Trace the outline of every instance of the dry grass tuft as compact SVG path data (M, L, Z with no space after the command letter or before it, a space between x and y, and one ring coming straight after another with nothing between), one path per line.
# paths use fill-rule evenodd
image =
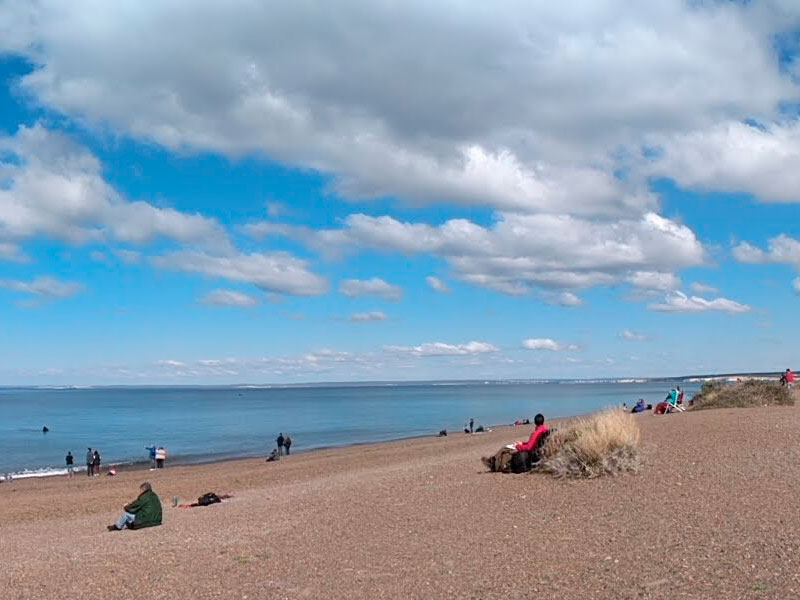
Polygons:
M699 394L695 395L693 399L693 409L741 408L782 405L787 406L793 406L795 402L794 394L787 388L774 381L748 380L731 384L723 382L708 382L703 385Z
M596 415L578 420L552 434L543 448L543 457L538 470L550 473L557 478L591 478L637 471L640 463L638 449L640 434L638 425L632 415L619 409L609 409Z

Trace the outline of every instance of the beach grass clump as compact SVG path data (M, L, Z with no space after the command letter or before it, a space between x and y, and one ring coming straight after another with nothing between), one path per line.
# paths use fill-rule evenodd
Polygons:
M700 392L692 398L694 410L728 408L743 408L767 406L793 406L795 402L794 396L788 388L775 381L753 380L747 380L734 383L729 383L718 381L708 382L703 385Z
M638 470L640 463L639 447L640 431L637 422L631 414L616 408L607 410L592 416L576 420L552 434L544 445L539 470L549 473L558 478L589 478L633 472Z

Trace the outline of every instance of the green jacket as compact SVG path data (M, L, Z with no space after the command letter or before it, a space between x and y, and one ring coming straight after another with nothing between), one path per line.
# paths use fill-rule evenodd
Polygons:
M143 493L134 501L125 507L125 511L135 515L135 519L131 529L138 529L161 525L162 521L162 507L159 498L153 491Z

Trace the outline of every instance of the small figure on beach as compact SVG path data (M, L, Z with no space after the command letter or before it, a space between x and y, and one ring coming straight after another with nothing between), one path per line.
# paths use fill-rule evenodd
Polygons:
M282 431L276 439L278 455L281 456L283 455L284 448L283 448L285 440Z
M136 530L149 527L162 525L162 508L160 500L152 488L150 482L145 482L140 485L140 492L136 499L123 507L124 513L115 525L110 525L106 528L110 531L118 531L127 528Z
M43 434L45 434L49 432L49 428L47 426L43 426L42 430Z
M269 456L267 457L266 462L273 462L279 460L280 456L279 450L275 447L271 452Z
M545 420L543 414L537 414L534 419L535 429L527 442L519 442L502 447L494 456L481 458L482 462L493 472L499 472L506 473L510 471L519 472L530 470L532 466L541 460L541 449L550 433L549 428L544 424Z
M156 469L163 469L167 455L166 449L162 446L159 446L156 450L155 456L156 464Z
M149 458L151 462L151 470L156 469L156 450L157 448L155 444L145 447L149 454Z
M469 429L470 433L473 433L474 429L474 419L472 418L470 418L469 425Z
M86 462L87 476L91 477L93 474L94 455L92 449L93 448L88 448L86 456Z
M290 449L293 442L290 436L288 434L285 436L284 443L285 453L288 457L290 453Z
M780 381L782 386L789 386L795 384L797 380L796 374L787 368L785 372L781 376Z
M96 448L93 455L92 465L93 469L93 476L99 476L101 472L101 456L98 450Z
M631 413L638 413L643 412L652 408L652 405L648 404L646 406L644 399L640 398L635 405L631 410Z
M445 437L448 435L446 429L439 430L438 437Z
M65 457L66 468L68 477L72 479L74 472L74 457L69 450Z

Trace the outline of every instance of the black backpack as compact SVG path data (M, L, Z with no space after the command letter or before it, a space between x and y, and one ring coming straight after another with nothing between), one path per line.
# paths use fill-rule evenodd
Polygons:
M203 495L198 498L198 505L202 506L206 506L217 503L221 503L222 501L214 492L210 492Z

